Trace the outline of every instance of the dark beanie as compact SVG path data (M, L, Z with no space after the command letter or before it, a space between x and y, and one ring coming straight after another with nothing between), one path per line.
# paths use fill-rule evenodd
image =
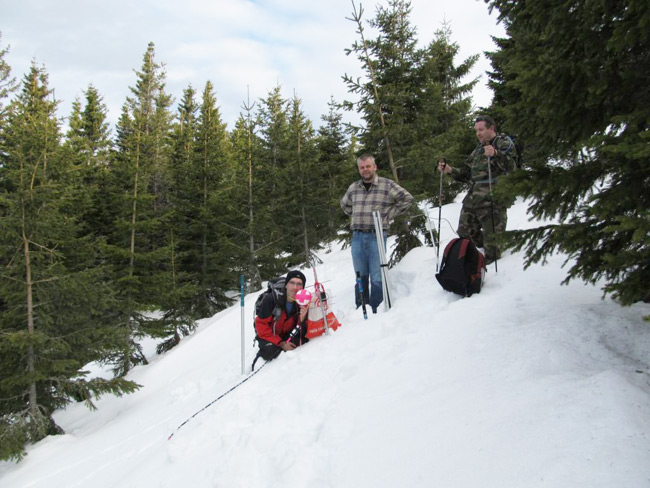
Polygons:
M292 270L287 273L285 281L285 284L289 282L291 279L296 277L303 281L303 287L305 287L306 283L306 279L305 275L301 272L297 270Z

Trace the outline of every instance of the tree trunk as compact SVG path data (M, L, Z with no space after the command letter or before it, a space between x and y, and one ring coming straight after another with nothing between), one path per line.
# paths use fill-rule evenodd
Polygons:
M31 269L29 239L26 236L23 222L23 232L22 236L25 264L25 280L27 315L27 329L30 340L27 350L27 371L30 377L29 391L28 395L30 416L34 419L38 418L39 413L38 409L36 383L33 378L35 377L35 352L31 340L35 334L34 319L33 284L31 274Z
M138 189L139 177L140 143L140 136L139 131L136 137L135 171L134 179L132 212L131 229L130 252L129 275L132 278L134 270L135 242L137 215L137 205Z
M354 9L354 19L358 26L366 59L366 63L369 71L373 88L374 96L381 125L384 136L384 140L386 144L387 153L392 174L395 182L399 184L399 181L393 157L391 145L382 110L379 96L377 86L375 74L371 61L367 46L361 21L362 10L361 8L357 14L356 6L352 0L352 4Z
M249 198L249 254L250 258L249 263L249 270L250 280L249 285L251 289L256 290L260 287L262 282L259 270L256 264L255 253L254 224L253 193L253 178L252 155L252 129L249 115L248 120L248 126L247 155L249 174L248 178Z

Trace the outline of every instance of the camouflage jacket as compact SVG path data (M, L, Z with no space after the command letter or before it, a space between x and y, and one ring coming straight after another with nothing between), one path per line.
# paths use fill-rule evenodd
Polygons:
M463 206L474 208L484 207L491 204L490 193L490 184L495 185L501 175L507 174L515 169L516 161L516 147L512 140L506 134L499 134L489 143L497 150L496 155L489 158L484 154L484 145L479 143L461 167L453 167L451 174L454 179L465 182L470 183L471 187L463 202ZM490 164L490 169L488 172L488 159ZM493 179L490 183L490 174Z

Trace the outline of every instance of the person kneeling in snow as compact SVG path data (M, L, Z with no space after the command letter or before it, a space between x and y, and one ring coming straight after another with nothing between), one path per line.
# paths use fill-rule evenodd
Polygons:
M287 273L283 293L265 293L255 317L256 338L259 345L259 351L253 363L253 367L260 356L266 361L274 359L283 351L289 351L309 341L306 337L307 329L306 319L309 305L299 306L295 299L297 292L305 287L306 283L305 275L301 271L294 270Z

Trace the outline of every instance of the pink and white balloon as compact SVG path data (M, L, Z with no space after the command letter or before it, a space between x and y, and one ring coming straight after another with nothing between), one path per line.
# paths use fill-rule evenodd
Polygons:
M305 306L309 304L311 301L312 296L310 292L306 289L302 289L298 291L297 290L295 297L296 302L301 306Z

